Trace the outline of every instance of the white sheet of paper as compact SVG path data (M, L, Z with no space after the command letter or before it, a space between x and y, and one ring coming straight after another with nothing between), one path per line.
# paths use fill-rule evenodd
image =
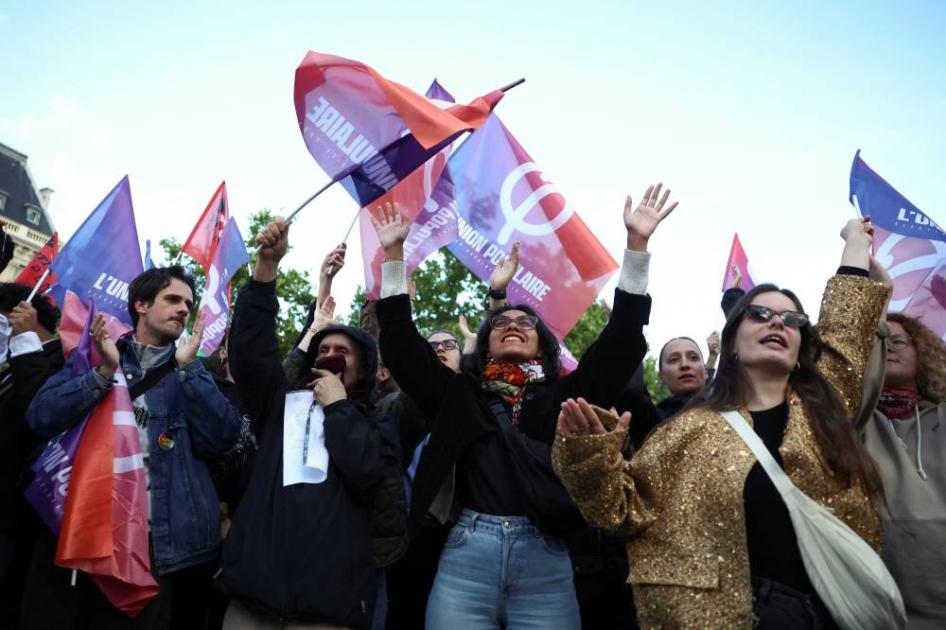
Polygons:
M313 402L312 391L296 391L286 394L284 418L283 472L283 485L287 486L302 483L318 484L326 480L329 461L328 453L324 441L324 413L321 407Z

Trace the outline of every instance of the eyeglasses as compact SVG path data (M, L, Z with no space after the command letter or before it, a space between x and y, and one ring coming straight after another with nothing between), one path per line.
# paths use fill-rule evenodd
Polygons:
M779 312L761 305L750 304L745 307L745 313L751 320L764 323L770 321L775 315L779 315L784 325L793 328L800 328L809 324L809 319L806 314L794 311L785 311Z
M491 328L497 330L504 330L514 323L517 328L521 330L529 330L535 328L539 320L538 316L530 315L524 315L513 318L501 315L490 319Z
M912 339L909 335L903 334L890 335L886 340L886 344L887 348L898 350L902 350L911 345Z
M435 352L436 351L442 349L445 351L449 351L458 349L458 344L456 340L451 339L447 339L442 341L430 341L429 343Z

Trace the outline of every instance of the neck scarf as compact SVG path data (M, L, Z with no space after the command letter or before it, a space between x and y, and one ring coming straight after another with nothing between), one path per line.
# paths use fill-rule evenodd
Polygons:
M531 361L522 363L515 363L499 362L489 359L483 370L483 386L484 390L498 395L512 407L512 424L517 424L526 385L530 383L543 382L545 378L541 359L535 359Z
M882 390L877 407L883 414L889 418L903 418L909 416L913 411L920 399L920 395L915 390L900 388L887 388Z

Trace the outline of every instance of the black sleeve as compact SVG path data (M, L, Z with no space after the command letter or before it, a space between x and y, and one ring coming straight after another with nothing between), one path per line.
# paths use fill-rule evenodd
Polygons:
M384 365L389 369L398 385L417 405L426 417L435 418L450 383L457 375L440 361L431 347L418 331L411 317L411 309L408 295L402 294L381 299L376 306L380 330L379 342Z
M567 398L581 397L598 406L608 408L614 405L620 393L644 359L647 347L642 328L648 323L651 304L651 296L632 294L616 288L612 312L608 322L596 341L587 349L574 372L559 379L555 387L556 405Z
M275 282L263 283L251 280L241 289L235 308L236 313L229 338L229 361L233 377L238 387L247 412L254 423L254 430L258 436L265 430L263 424L272 414L272 407L280 402L285 393L286 381L281 362L279 346L275 330L276 317L279 307L275 292Z
M869 278L869 271L859 267L850 266L842 265L837 268L837 275L853 275L862 277Z
M721 307L725 317L729 317L731 311L741 298L745 295L745 291L742 289L733 287L726 290L723 294L721 301Z
M13 384L15 407L25 412L30 403L47 379L58 372L63 367L64 361L60 348L52 352L45 350L32 352L10 358L11 377Z
M634 450L639 449L648 435L660 422L660 415L649 394L643 372L643 367L641 365L621 392L615 405L619 414L629 411L632 415L629 430L631 440Z

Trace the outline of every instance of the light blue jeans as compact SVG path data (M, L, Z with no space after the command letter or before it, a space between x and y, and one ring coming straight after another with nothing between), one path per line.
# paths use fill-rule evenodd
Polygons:
M452 528L444 547L426 611L426 630L549 630L579 630L581 626L570 558L565 544L561 539L545 535L525 517L501 517L463 510L457 524Z

